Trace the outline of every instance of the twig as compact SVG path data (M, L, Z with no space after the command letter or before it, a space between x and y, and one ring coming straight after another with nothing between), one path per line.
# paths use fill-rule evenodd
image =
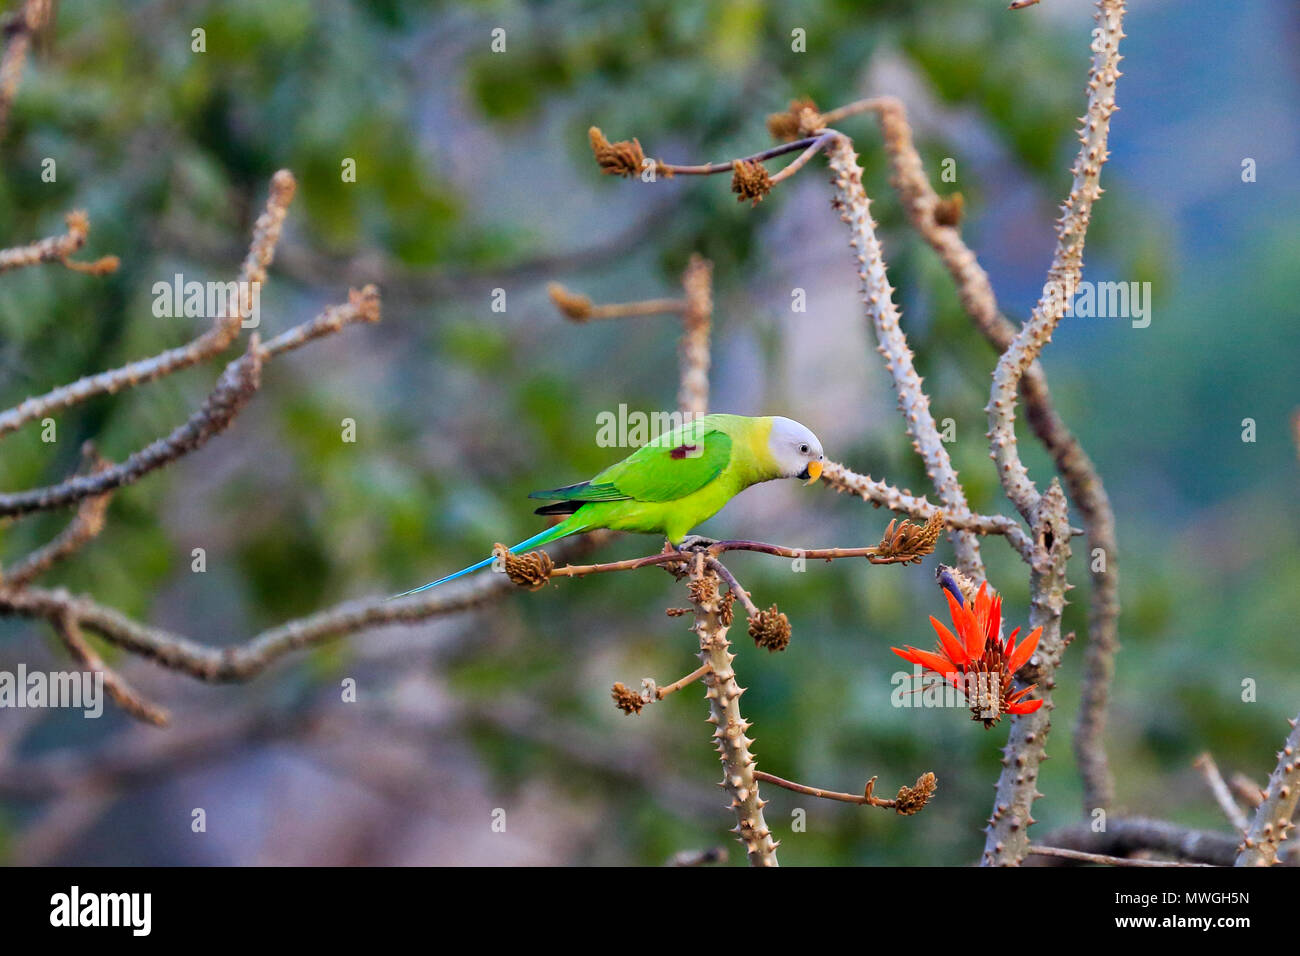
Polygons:
M1119 857L1081 851L1060 847L1046 846L1035 844L1028 849L1029 854L1055 857L1089 863L1118 866L1135 867L1207 867L1211 864L1202 863Z
M117 610L62 589L46 589L28 586L17 590L0 585L0 615L55 620L65 615L112 643L169 668L209 682L240 681L253 678L285 654L338 637L385 624L414 624L436 617L477 607L506 594L515 587L504 575L487 574L466 583L396 601L381 597L349 601L265 631L244 643L225 646L204 645L178 634L135 621ZM561 543L556 553L578 555L608 539L599 532Z
M935 789L935 777L933 773L922 774L913 787L901 787L896 798L880 798L873 795L877 776L869 778L861 795L824 790L800 784L760 771L755 771L755 778L801 794L846 803L892 809L903 815L913 815L925 806Z
M874 505L924 521L928 520L941 509L922 497L854 472L843 465L832 461L826 461L821 480L837 492L854 495ZM969 512L955 514L945 509L943 513L945 526L982 535L1003 535L1027 563L1033 563L1036 557L1033 543L1020 525L1012 519L1001 515L982 515Z
M77 210L70 213L65 217L67 234L46 238L23 246L0 250L0 272L43 263L57 262L74 271L100 275L114 272L120 264L116 256L107 256L90 263L71 260L70 256L85 244L89 231L89 221L85 212Z
M199 448L230 426L260 386L262 365L276 356L352 323L377 321L379 315L378 292L372 286L359 291L353 290L348 304L329 308L314 320L303 324L262 345L255 333L245 354L228 365L202 406L184 423L167 436L134 453L121 463L88 475L72 477L56 485L17 493L0 494L0 515L19 515L41 510L51 510L134 483L146 475Z
M712 263L698 254L692 254L682 278L685 295L685 308L683 312L683 332L679 346L680 382L678 397L678 409L686 416L697 418L706 415L709 403L711 352L710 341L713 309L712 286Z
M548 294L560 312L574 322L666 314L677 314L682 317L683 332L679 347L680 363L679 409L685 416L702 417L707 411L709 390L710 340L712 313L712 262L693 253L682 276L684 298L663 298L623 303L596 304L587 296L574 293L557 283L549 283Z
M4 29L7 40L0 64L0 138L2 138L7 128L9 114L20 82L32 36L45 27L49 21L52 8L52 0L25 0L20 9L6 18Z
M754 603L748 591L738 581L732 572L724 565L714 557L706 557L705 563L708 567L717 573L722 580L727 584L729 590L741 603L749 617L757 617L761 612Z
M662 700L667 696L699 680L711 671L712 665L706 662L689 674L666 686L655 686L655 700Z
M238 336L243 319L237 304L226 309L226 315L215 316L211 328L187 344L119 368L88 376L39 396L28 398L19 405L0 414L0 438L31 422L78 404L98 395L110 394L158 379L216 356L227 349ZM282 230L283 223L296 188L296 181L289 171L281 170L273 176L265 210L257 220L252 241L238 278L241 290L264 281Z
M1234 773L1228 784L1236 796L1251 808L1257 808L1262 804L1264 797L1264 792L1257 782L1243 773Z
M166 710L146 700L125 681L114 669L107 665L86 639L77 622L72 616L65 614L51 620L56 632L73 657L86 669L102 673L105 688L122 709L138 720L158 726L167 726L171 719Z
M1200 769L1215 799L1229 820L1237 830L1244 832L1249 827L1249 822L1245 814L1235 801L1210 752L1206 751L1197 757L1193 765Z
M666 176L685 175L713 175L733 172L736 163L760 163L770 159L796 151L806 151L796 162L801 166L806 161L809 150L816 146L820 148L818 135L783 144L740 158L719 163L692 165L667 164L661 161L656 161L656 168L659 173Z
M572 292L558 283L548 283L548 294L558 309L570 320L581 323L588 321L683 313L687 307L684 299L663 298L622 303L595 304L589 297Z
M56 564L72 555L101 532L112 493L82 499L73 520L53 539L17 562L0 576L0 583L11 588L19 588L38 578ZM89 462L92 475L106 470L113 464L99 456L88 441L83 449L83 457Z
M1261 802L1242 842L1235 862L1237 866L1270 866L1278 862L1279 848L1296 827L1292 821L1300 796L1300 716L1290 721L1291 731L1278 755L1278 763L1270 777Z

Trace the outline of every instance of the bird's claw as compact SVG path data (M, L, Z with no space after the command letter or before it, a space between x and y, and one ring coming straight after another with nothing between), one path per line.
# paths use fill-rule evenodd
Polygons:
M680 544L676 545L676 549L681 552L691 552L704 551L718 543L716 539L700 535L689 535L684 538Z

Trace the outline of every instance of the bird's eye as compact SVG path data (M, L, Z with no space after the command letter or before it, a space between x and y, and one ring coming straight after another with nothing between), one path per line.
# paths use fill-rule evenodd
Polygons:
M806 444L802 444L798 447L801 454L807 454L809 451L809 446Z

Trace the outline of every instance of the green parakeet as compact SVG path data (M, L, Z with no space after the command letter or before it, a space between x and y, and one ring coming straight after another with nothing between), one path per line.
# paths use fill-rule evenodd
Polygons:
M662 534L673 544L679 546L691 529L714 515L734 496L754 484L780 478L800 478L810 483L820 478L824 456L819 440L807 427L785 417L748 417L712 413L666 433L585 482L530 494L532 498L553 501L535 512L542 515L568 515L562 522L509 548L512 554L577 533L600 529ZM398 596L417 593L486 567L494 560L490 557L460 571Z

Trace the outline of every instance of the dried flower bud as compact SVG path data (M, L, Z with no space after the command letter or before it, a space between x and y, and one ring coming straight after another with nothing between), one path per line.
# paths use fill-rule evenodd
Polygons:
M964 212L964 198L961 192L955 192L938 200L934 208L933 216L935 223L942 226L955 227L961 224Z
M944 517L942 510L935 510L924 525L914 524L904 519L900 525L897 518L890 521L873 558L876 563L899 563L903 564L918 563L927 555L933 552L939 536L943 529Z
M628 715L639 714L644 704L641 695L627 687L622 682L617 682L612 687L611 696L619 710Z
M706 575L692 580L688 586L688 590L693 603L700 606L712 604L718 597L716 579L711 575Z
M588 135L594 155L604 174L631 177L640 173L644 165L645 156L637 139L610 143L598 127L589 127Z
M781 651L788 646L791 636L791 627L787 616L773 604L769 609L760 611L758 616L749 620L748 631L758 647L767 648L770 652Z
M734 620L734 605L736 596L734 592L728 590L724 595L722 599L719 611L720 623L725 627L730 627Z
M923 809L935 792L937 780L933 772L927 772L919 777L913 787L901 787L897 794L895 810L899 815L912 815Z
M752 200L752 205L756 206L770 191L772 186L771 179L765 167L760 162L754 161L735 160L733 164L733 177L730 190L738 195L738 201Z
M549 555L543 551L536 551L523 554L511 554L504 544L496 543L493 549L493 554L504 562L504 572L514 584L536 590L545 585L549 578L554 565Z
M548 284L547 291L552 301L563 315L576 322L583 322L591 317L593 306L592 300L587 296L571 292L558 283L553 282Z
M767 128L774 139L784 142L793 141L809 135L824 127L824 122L814 103L810 98L791 100L789 108L786 112L770 114L767 119Z

